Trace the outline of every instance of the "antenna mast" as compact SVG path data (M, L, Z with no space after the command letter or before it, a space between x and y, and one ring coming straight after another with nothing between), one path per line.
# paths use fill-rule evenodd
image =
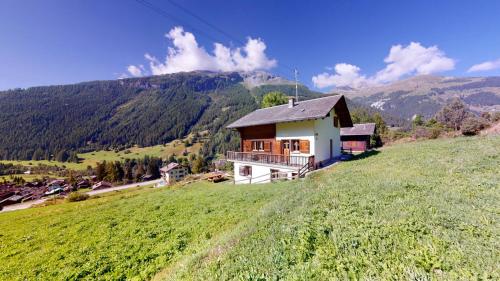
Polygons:
M295 81L295 88L296 100L298 103L298 70L296 69L294 69Z

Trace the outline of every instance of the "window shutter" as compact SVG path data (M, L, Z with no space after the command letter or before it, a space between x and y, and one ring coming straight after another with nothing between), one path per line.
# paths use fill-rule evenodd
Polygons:
M300 152L303 153L308 154L310 153L310 149L309 142L308 140L300 140Z
M252 150L252 144L250 140L244 140L243 143L243 152L251 152Z
M280 141L276 141L274 142L273 153L276 154L281 154L281 145Z
M271 152L271 142L267 141L265 141L264 144L264 152Z

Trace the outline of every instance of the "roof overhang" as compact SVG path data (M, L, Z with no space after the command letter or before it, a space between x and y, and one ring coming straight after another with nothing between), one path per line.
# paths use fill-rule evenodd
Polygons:
M270 120L266 120L266 118L259 118L257 111L261 112L261 110L267 110L272 109L260 109L246 115L227 126L226 128L233 129L262 125L267 125L272 124L294 122L299 121L314 120L324 118L328 116L332 109L335 109L336 114L339 118L340 123L340 127L352 127L353 125L352 121L347 105L345 98L342 94L341 96L334 96L337 98L334 104L330 103L330 107L325 107L319 112L315 112L307 116L298 116L294 117L286 116L281 116L281 118L270 118ZM302 102L303 103L307 103L312 101L324 99L323 98L319 98ZM248 119L252 119L253 115L257 117L252 120L246 120ZM324 98L330 98L329 96Z

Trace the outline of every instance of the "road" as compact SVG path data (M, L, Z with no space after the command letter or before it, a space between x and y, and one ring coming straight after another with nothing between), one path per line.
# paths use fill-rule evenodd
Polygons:
M88 191L86 194L90 195L90 196L109 192L122 190L130 188L143 186L155 184L161 181L158 179L156 180L136 183L118 186L113 187L105 189ZM37 200L31 201L5 206L1 212L6 212L20 210L29 208L36 204L40 204L51 198L42 198Z

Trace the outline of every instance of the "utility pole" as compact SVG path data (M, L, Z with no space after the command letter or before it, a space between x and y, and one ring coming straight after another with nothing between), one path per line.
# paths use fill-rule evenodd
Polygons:
M297 103L299 99L298 98L298 70L296 69L294 69L295 79L295 91L296 97L296 101Z

